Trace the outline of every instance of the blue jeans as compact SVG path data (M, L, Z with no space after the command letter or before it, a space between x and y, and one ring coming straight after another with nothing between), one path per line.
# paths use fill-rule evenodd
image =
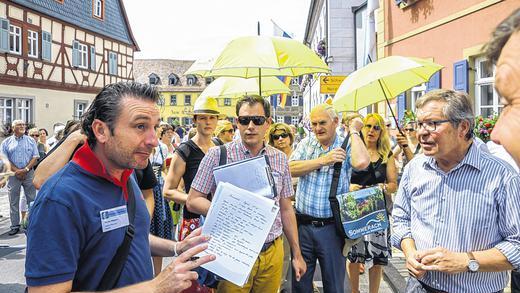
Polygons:
M346 258L342 253L344 243L344 239L337 234L334 224L330 224L320 227L315 227L311 224L307 225L298 225L299 241L302 254L307 266L307 270L298 283L293 270L292 278L293 292L302 293L313 293L313 278L316 266L316 261L319 260L323 284L325 293L345 293L344 285L346 274Z

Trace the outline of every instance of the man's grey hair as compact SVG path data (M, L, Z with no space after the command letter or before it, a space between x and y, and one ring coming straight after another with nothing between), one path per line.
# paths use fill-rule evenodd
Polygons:
M495 29L492 34L491 40L484 46L485 56L495 65L501 53L502 49L510 38L512 34L520 31L520 9L518 9L500 23Z
M12 127L13 127L19 124L24 124L26 123L22 120L17 120L19 119L15 120L12 122Z
M338 119L339 121L339 117L337 113L332 106L331 106L327 104L320 104L311 109L311 114L316 111L318 111L318 110L327 112L327 113L331 119L332 120Z
M466 134L466 139L468 140L472 138L475 124L473 109L468 95L462 92L444 89L441 89L428 92L416 101L416 108L420 109L430 102L435 101L440 101L446 103L442 110L443 115L447 118L454 127L458 127L462 121L467 121L469 125L468 131Z

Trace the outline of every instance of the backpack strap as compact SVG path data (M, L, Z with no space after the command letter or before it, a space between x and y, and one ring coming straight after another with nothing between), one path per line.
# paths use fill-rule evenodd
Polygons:
M115 287L119 279L130 250L131 243L134 237L135 231L134 221L136 208L135 197L130 178L128 179L127 186L128 199L127 202L127 208L129 223L127 227L123 241L117 250L108 267L104 273L100 283L97 288L97 291L104 291L112 289Z
M347 236L344 230L341 220L341 215L340 211L339 202L336 196L338 184L342 166L342 162L336 162L334 165L334 169L329 196L329 200L331 207L334 219L335 226L338 233L344 238ZM350 136L350 132L346 137L342 144L341 148L346 150Z
M227 164L227 149L225 145L219 145L220 151L220 153L219 166Z

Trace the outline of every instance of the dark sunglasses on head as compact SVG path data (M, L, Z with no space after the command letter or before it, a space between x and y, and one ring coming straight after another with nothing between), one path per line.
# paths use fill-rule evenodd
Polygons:
M242 125L246 126L250 124L251 120L255 125L259 126L263 125L266 121L266 117L262 116L239 116L238 118L238 122Z
M363 126L366 127L368 129L375 128L373 129L377 131L381 130L381 127L379 125L375 125L367 124Z
M272 134L272 138L273 140L277 140L281 137L282 138L286 138L290 135L287 133L284 133L280 134Z

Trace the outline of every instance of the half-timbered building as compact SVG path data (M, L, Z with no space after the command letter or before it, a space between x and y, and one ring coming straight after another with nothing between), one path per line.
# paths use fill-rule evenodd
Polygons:
M120 81L133 80L133 54L139 49L131 31L122 0L0 0L0 123L7 124L16 119L20 119L48 129L56 122L65 122L71 119L78 119L85 111L89 103L104 85Z

